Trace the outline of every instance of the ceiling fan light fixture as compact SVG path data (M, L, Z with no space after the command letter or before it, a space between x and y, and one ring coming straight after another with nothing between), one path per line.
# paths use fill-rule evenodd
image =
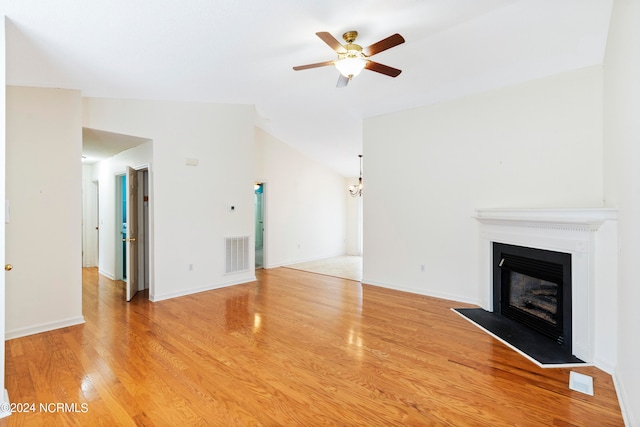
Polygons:
M365 48L355 43L354 43L358 35L357 31L347 31L343 35L346 45L341 44L334 36L327 32L318 32L315 34L337 54L337 59L292 67L296 71L304 70L334 65L340 74L336 87L341 88L347 86L350 80L361 72L365 68L373 72L379 73L391 77L396 77L403 71L398 69L370 60L372 56L406 42L400 34L396 33Z
M365 68L367 60L364 57L360 51L355 54L348 53L340 58L335 62L335 66L342 75L350 79L356 76Z

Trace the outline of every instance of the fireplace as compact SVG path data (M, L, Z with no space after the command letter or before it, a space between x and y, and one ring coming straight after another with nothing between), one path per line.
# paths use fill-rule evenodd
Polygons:
M572 312L571 295L571 254L560 252L493 242L493 312L522 324L571 351Z
M564 305L570 301L570 308L563 309L562 330L562 340L566 343L570 342L571 354L588 363L592 363L608 372L612 372L615 365L617 343L615 331L617 324L617 293L614 285L617 272L617 210L602 208L579 209L477 209L475 218L480 222L480 306L493 315L502 311L494 296L494 243L544 250L571 255L570 271L563 271L563 276L570 274L570 287L566 290L564 286L569 280L563 280L563 289L560 295ZM554 347L560 347L542 335L536 333L542 340L550 342ZM555 264L563 264L557 261L550 261ZM534 329L522 327L529 331Z

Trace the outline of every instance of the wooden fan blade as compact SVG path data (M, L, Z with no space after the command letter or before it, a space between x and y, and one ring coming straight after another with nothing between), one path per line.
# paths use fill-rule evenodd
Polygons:
M294 66L293 69L297 71L302 70L313 68L323 67L325 66L334 65L334 61L332 60L333 61L328 61L317 63L310 64L298 66Z
M315 34L337 53L346 53L346 49L342 45L334 36L327 32L318 32Z
M389 49L405 42L405 39L401 35L397 33L377 42L363 49L363 53L369 57L388 49Z
M368 61L365 65L366 69L380 73L392 77L396 77L403 71L398 69L382 64L372 61Z
M350 79L340 74L339 78L337 82L336 87L339 88L346 87L348 84Z

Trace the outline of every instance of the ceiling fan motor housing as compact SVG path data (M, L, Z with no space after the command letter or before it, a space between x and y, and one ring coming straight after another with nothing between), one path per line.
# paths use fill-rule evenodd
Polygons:
M356 31L348 31L343 34L343 38L348 44L352 44L356 39L358 35L358 32Z

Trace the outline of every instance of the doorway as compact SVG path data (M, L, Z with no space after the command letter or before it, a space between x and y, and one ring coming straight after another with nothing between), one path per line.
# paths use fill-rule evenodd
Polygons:
M85 172L83 169L83 198L82 231L82 264L83 268L90 267L98 267L99 253L99 186L98 181L85 180Z
M127 237L127 174L121 174L116 177L117 184L116 185L117 190L116 193L117 197L116 204L117 213L116 215L117 223L116 230L118 231L118 235L116 239L116 256L117 264L116 273L117 271L116 279L126 281L127 279L127 258L128 254Z
M264 268L264 225L264 183L260 182L254 184L254 197L255 219L255 268L258 269Z
M100 230L99 223L100 225L100 218L99 211L100 213L99 196L99 181L93 181L91 187L93 190L93 197L92 204L95 210L95 215L92 216L93 220L91 227L90 233L93 233L94 238L91 246L93 256L91 260L91 266L98 267L99 263L99 259L100 251L99 253Z
M149 239L149 175L147 165L135 169L127 166L127 173L116 175L116 236L115 253L117 278L126 282L125 300L130 302L138 291L149 289L149 254L150 250Z

